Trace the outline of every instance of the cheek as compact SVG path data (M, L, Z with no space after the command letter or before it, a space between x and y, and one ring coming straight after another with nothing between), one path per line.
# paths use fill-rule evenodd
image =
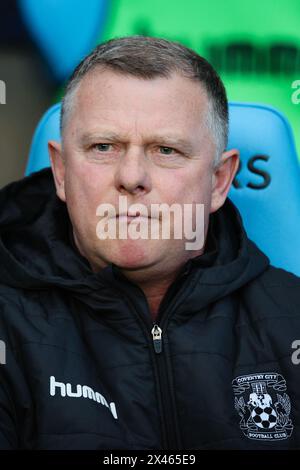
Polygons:
M99 175L99 171L92 170L92 166L88 167L85 165L81 164L80 167L71 167L66 169L65 186L66 202L72 223L80 232L95 231L98 219L96 214L98 205L102 203L107 193L105 183Z
M67 204L76 204L80 207L85 206L86 209L96 211L96 207L101 203L104 195L107 194L107 180L104 173L100 168L96 168L91 164L79 162L80 164L75 163L66 168L65 185Z
M204 203L205 204L210 202L212 189L211 176L208 171L200 170L197 168L192 171L179 173L170 178L167 184L162 188L167 199L171 199L179 203L185 202L189 203L194 202Z

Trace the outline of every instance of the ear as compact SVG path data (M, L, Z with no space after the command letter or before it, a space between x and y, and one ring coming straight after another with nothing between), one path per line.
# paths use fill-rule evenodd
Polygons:
M233 149L223 153L220 161L214 170L213 178L212 193L211 208L210 213L214 212L220 208L224 204L232 182L235 175L238 169L239 161L239 153L237 149Z
M64 159L62 153L62 148L61 144L55 141L48 141L48 148L51 162L51 166L56 188L56 192L58 197L64 202L66 202L64 183L65 173L65 164Z

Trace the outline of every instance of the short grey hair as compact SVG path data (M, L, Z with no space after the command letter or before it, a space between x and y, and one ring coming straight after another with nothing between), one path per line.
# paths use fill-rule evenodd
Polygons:
M210 63L191 49L186 47L179 43L160 38L141 36L129 36L120 38L112 39L99 45L86 57L77 66L67 83L62 103L60 126L62 136L72 105L75 94L82 79L92 70L96 67L101 67L121 74L128 75L148 80L158 77L170 78L173 73L178 73L187 78L201 83L208 96L208 106L206 122L212 134L216 148L214 165L218 165L222 152L226 149L228 141L228 103L225 88L219 76Z

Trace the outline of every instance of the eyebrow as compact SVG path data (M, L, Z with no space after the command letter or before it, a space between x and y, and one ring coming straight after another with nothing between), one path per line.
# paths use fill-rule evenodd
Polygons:
M168 135L162 136L156 135L158 136L152 136L152 141L156 141L167 146L175 147L179 147L185 150L186 152L191 153L193 150L193 146L191 142L185 139L174 136Z
M97 141L101 142L101 140L123 141L123 140L120 135L116 133L108 131L102 131L104 132L99 132L91 133L87 132L82 134L79 138L79 143L84 146L86 146L93 142Z
M94 142L101 142L102 140L125 142L128 140L126 137L116 133L112 131L94 132L87 132L82 134L79 139L80 144L85 147ZM176 136L165 134L167 135L153 135L147 136L146 143L151 143L156 142L166 146L171 146L180 147L187 152L193 152L193 146L190 141Z

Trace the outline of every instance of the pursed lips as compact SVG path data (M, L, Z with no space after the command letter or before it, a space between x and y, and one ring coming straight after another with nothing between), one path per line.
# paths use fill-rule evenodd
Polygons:
M140 221L143 219L149 219L153 218L151 216L147 216L140 214L141 213L137 211L136 213L125 213L117 214L115 218L122 222Z

